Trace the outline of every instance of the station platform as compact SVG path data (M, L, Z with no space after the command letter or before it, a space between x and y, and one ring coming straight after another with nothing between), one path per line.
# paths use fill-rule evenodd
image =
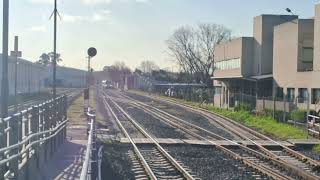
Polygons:
M158 143L161 144L166 145L164 144L171 145L175 144L177 145L181 144L200 145L204 145L213 146L213 144L227 146L236 146L234 142L222 140L212 140L211 143L207 141L199 140L181 139L161 138L157 138ZM311 145L320 144L320 140L302 139L301 140L279 141L276 143L272 141L258 140L255 141L255 143L259 144L266 147L279 146L279 144L289 147L292 147L296 145ZM133 141L137 144L152 144L152 140L145 138L133 138ZM255 146L254 142L248 141L234 141L240 144L242 144L246 146ZM121 138L120 141L122 143L130 143L129 139L125 138Z
M85 116L83 112L82 106L71 106L68 111L69 121L67 125L67 138L65 142L64 142L56 153L54 153L50 160L47 162L45 166L41 168L41 172L39 173L41 177L39 179L65 180L75 180L80 179L80 177L83 161L84 160L87 143L87 122ZM74 102L77 103L77 100Z

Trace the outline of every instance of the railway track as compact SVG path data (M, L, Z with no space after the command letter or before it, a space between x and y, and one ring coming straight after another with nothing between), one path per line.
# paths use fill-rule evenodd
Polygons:
M129 156L133 161L133 170L136 179L198 179L188 170L182 165L173 158L152 136L148 133L128 114L114 101L110 98L104 98L103 102L106 108L110 110L110 111L126 138L128 138L130 142L133 147L134 153L129 152ZM130 121L135 128L141 132L144 136L152 141L152 144L147 146L140 146L136 145L127 130L123 124L123 120L120 120L118 117L120 113L126 117L128 121ZM118 116L116 113L118 110Z
M142 109L147 112L156 116L161 119L186 132L200 139L210 142L215 145L223 151L234 158L242 160L245 164L254 168L261 172L266 174L271 177L275 179L294 179L298 178L307 179L319 179L319 171L318 166L316 161L290 149L278 143L281 149L272 151L265 148L260 145L253 140L238 132L234 129L229 129L240 135L245 139L253 142L259 150L255 150L237 143L233 141L220 136L195 125L187 122L183 120L164 111L144 103L131 98L122 94L126 101ZM238 146L240 149L229 149L225 147L216 144L207 137L212 137L212 139L221 139L226 140ZM273 141L269 138L254 132L256 138L257 137L262 138ZM199 131L203 132L200 136ZM196 129L198 132L193 131ZM202 135L205 133L206 135Z
M211 120L227 129L233 133L236 134L243 139L250 141L258 147L264 153L272 157L281 159L304 169L309 172L309 171L313 171L317 172L318 177L320 174L320 165L319 161L314 160L279 143L268 137L241 124L237 122L219 115L203 109L193 107L193 106L183 104L183 105L170 100L166 100L155 97L149 97L153 98L157 98L156 99L164 102L169 103L182 107L186 108L191 111L202 115L208 119ZM280 149L274 150L268 150L261 146L256 140L257 139L265 140L275 144L279 146ZM249 133L243 133L243 131L249 132L250 136L246 135Z

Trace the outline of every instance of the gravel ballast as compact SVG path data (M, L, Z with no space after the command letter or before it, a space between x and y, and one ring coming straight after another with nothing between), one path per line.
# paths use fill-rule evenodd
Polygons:
M269 179L260 173L253 170L254 169L249 168L237 161L231 158L226 156L223 152L217 149L212 147L200 146L194 146L186 145L180 146L172 145L170 146L166 146L166 148L172 156L183 163L183 165L187 167L200 178L205 179L226 179L230 180L241 179L249 180L252 179L256 179L256 177L260 177L262 179Z

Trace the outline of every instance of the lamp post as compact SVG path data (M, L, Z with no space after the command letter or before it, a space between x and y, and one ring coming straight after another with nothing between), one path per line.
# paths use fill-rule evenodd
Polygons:
M53 67L53 78L52 93L54 100L56 97L56 61L57 55L56 51L57 37L57 0L54 0L54 10L53 14L54 20L54 49L53 54L54 52L53 57L54 55L52 63Z
M3 29L2 44L3 42L2 49L2 69L1 90L1 104L0 102L1 110L1 116L0 118L4 118L8 116L8 98L9 94L8 89L8 37L9 17L9 0L3 0ZM4 135L0 136L0 148L4 148L7 144L7 140ZM0 179L4 178L5 168L0 167ZM0 134L5 134L4 133L5 129L4 123L3 123L1 124L0 125ZM4 153L0 153L0 159L4 158Z
M3 118L7 117L8 113L8 100L9 92L8 85L8 44L9 16L9 0L3 0L3 32L2 59L2 71L1 90L1 117Z

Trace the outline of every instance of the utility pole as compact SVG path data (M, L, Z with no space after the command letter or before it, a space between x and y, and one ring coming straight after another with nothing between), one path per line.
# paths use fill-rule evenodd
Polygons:
M52 62L53 70L53 82L52 89L53 97L55 100L56 96L56 60L57 56L56 52L57 30L57 0L55 0L54 3L54 10L53 14L54 18L54 51L53 49L54 57Z
M88 65L87 69L88 67L87 81L87 86L88 90L90 86L90 76L91 64L90 60L91 62L91 58L92 57L88 56Z
M8 98L9 94L8 89L8 36L9 16L9 0L3 0L3 33L2 60L2 69L1 90L1 97L0 101L1 111L1 116L0 118L6 118L8 115ZM0 136L0 149L7 146L7 140L4 135ZM0 179L4 178L5 170L5 168L1 167L0 170ZM5 134L4 133L5 129L4 123L3 123L1 124L0 125L0 134ZM0 159L3 159L4 155L4 153L0 153Z
M14 95L15 102L14 107L14 112L17 112L17 84L17 69L18 61L18 57L21 57L22 55L21 51L18 50L18 36L15 36L14 41L14 51L11 51L11 56L15 57L15 74Z
M3 34L2 61L2 71L1 90L1 117L4 118L8 116L8 98L9 94L8 83L8 40L9 20L9 0L3 0Z

